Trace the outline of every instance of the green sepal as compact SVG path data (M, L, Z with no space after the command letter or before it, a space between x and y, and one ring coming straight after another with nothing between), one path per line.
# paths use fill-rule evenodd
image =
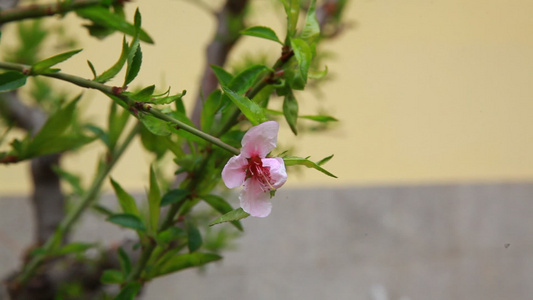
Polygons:
M41 61L33 65L30 72L32 74L40 74L59 71L59 69L50 69L50 67L69 59L69 58L83 50L81 49L77 49L79 50L74 50L59 54Z
M140 232L144 232L146 231L146 227L144 223L138 216L130 214L124 213L120 214L115 214L109 217L107 220L108 221L115 224L119 225L123 227L132 229L136 230Z
M211 226L222 223L236 221L246 218L251 215L247 214L249 213L244 212L242 208L238 208L238 209L233 210L223 215L210 223L209 226Z
M279 40L279 39L276 34L271 28L263 26L254 26L241 31L241 35L245 35L257 37L269 40L274 41L282 45L284 44Z
M133 197L128 193L114 180L110 176L110 182L114 190L118 200L123 212L129 214L135 215L136 216L140 216L139 209L138 211L137 205Z
M309 168L313 168L331 177L336 178L338 177L334 175L333 174L326 170L316 163L307 159L308 158L292 157L284 157L283 160L284 160L285 166L300 165L305 166Z
M287 122L289 125L292 131L296 136L297 134L297 130L298 108L298 103L292 92L290 92L285 96L283 104L283 113Z
M12 71L11 71L0 74L0 92L4 92L16 89L25 85L28 76L23 74L23 73Z
M201 198L212 207L217 211L223 215L233 210L232 206L224 199L221 197L214 195L201 195L200 198ZM240 231L244 231L241 223L237 220L233 221L229 221Z
M229 98L239 109L248 119L253 125L257 125L264 122L268 120L265 113L263 108L256 103L244 96L242 96L227 88L223 87L224 92Z

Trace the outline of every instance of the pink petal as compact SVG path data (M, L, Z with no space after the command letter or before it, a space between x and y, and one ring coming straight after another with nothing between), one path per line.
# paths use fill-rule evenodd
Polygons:
M244 211L255 217L265 217L269 215L271 211L272 205L270 201L270 195L269 191L263 191L261 183L251 178L244 183L244 188L241 193L239 198L241 207Z
M229 188L235 188L241 186L244 182L246 175L246 169L248 162L246 158L242 155L238 155L231 158L229 160L222 171L222 178L225 184Z
M277 189L281 187L285 183L287 179L287 175L284 162L282 158L278 157L274 158L263 158L262 163L264 167L270 167L270 177L271 181L270 183L273 187Z
M241 153L247 158L249 158L256 155L263 158L276 147L277 141L277 137L279 129L279 124L275 121L267 121L251 128L244 136L241 143L242 145Z

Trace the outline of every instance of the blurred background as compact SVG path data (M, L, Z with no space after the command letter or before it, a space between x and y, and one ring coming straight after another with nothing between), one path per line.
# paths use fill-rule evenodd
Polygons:
M275 199L273 214L267 219L244 220L245 232L221 262L206 268L201 275L196 269L167 277L148 286L145 294L147 299L218 299L222 298L247 299L371 299L375 300L456 299L528 299L533 292L533 232L530 222L533 218L533 124L531 116L533 112L533 2L524 0L494 1L460 0L365 0L349 2L344 16L345 28L335 39L323 45L329 56L325 60L331 79L315 90L297 95L303 113L324 112L340 120L330 131L293 136L287 128L280 133L280 146L304 157L310 155L316 160L335 154L326 167L340 178L332 179L312 170L303 170L293 175ZM143 45L144 59L140 75L134 83L143 86L157 82L176 91L185 89L191 94L185 97L191 110L204 63L204 49L214 34L215 18L192 1L167 0L139 1L128 4L130 16L137 5L143 16L143 26L155 41L155 45ZM20 255L32 239L32 212L26 199L31 189L28 163L0 167L0 270L4 273L20 265ZM122 36L117 34L99 42L88 36L75 17L67 16L72 25L65 34L77 37L84 51L61 66L64 72L90 78L87 58L100 69L112 64L118 56ZM153 158L138 147L129 150L111 175L128 190L142 194L147 183L149 164ZM229 64L236 63L244 56L252 57L266 55L273 61L281 49L274 43L244 36L230 56ZM274 28L282 36L284 19L271 0L252 0L250 25L264 25ZM64 167L89 179L100 148L92 147L89 152L70 154L64 158ZM95 232L108 232L103 241L110 243L120 239L123 233L88 217L78 231L79 239L100 238ZM108 100L89 90L83 98L87 118L104 123ZM16 42L14 28L5 26L2 32L2 49ZM204 1L216 9L224 1ZM57 83L64 90L78 91L67 84Z

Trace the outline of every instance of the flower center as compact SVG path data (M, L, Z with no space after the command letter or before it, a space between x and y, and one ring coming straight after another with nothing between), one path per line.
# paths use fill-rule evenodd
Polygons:
M248 166L246 172L246 177L248 178L250 177L258 181L261 185L263 191L269 191L274 189L270 182L270 167L264 167L261 158L258 156L254 156L248 159Z

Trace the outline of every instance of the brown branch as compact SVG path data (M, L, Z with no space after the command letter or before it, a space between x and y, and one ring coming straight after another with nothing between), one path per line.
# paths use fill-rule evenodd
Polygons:
M211 69L211 65L225 66L226 61L229 53L240 37L239 30L244 29L243 14L245 9L249 2L248 0L227 0L223 8L216 14L217 20L217 30L211 42L206 49L206 64L203 72L199 94L196 99L194 108L191 119L195 125L199 127L201 113L203 106L203 100L212 92L217 88L218 82L216 77ZM239 24L239 29L234 27L236 23Z

